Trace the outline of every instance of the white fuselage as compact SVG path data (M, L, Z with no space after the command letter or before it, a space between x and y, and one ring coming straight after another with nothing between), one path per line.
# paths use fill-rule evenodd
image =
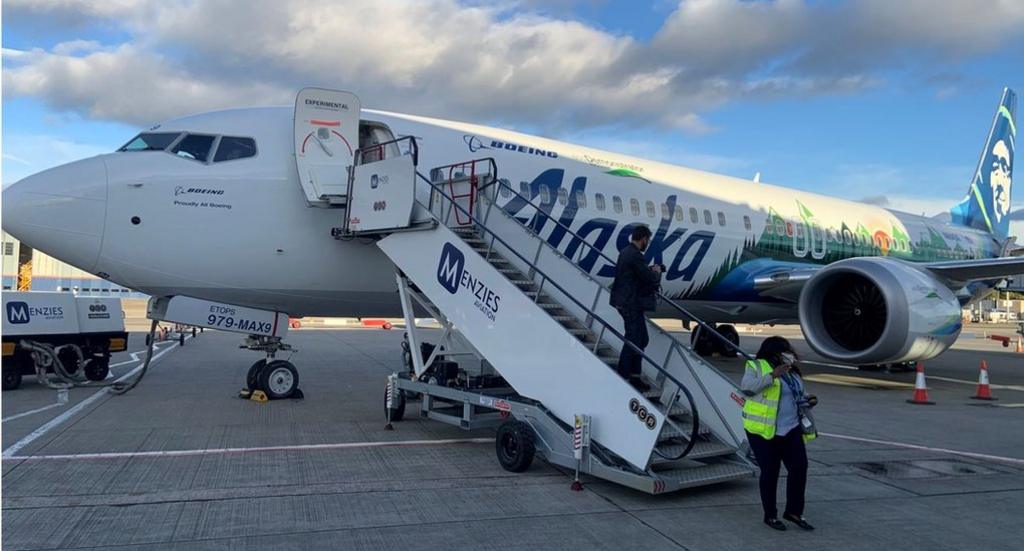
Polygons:
M293 316L393 316L401 314L391 263L371 241L333 239L331 230L342 225L342 210L309 206L298 180L294 153L292 109L283 107L223 111L174 120L160 126L161 131L203 132L254 137L259 147L256 157L218 163L203 163L159 151L111 153L46 171L16 184L4 192L4 225L9 232L38 249L120 284L153 295L181 295L286 312ZM784 247L771 255L774 262L820 264L842 257L884 253L909 260L971 258L994 255L992 240L982 232L862 204L590 149L493 128L364 110L362 118L386 124L395 136L417 137L420 170L481 157L494 157L499 177L518 190L523 186L538 204L549 204L550 213L614 258L632 224L647 223L656 233L651 260L668 266L664 290L683 299L709 320L758 322L796 320L795 303L751 298L748 290L716 290L724 273L750 257L750 247L781 221ZM959 244L958 250L919 252L926 227ZM538 230L562 249L573 249L572 238L552 236L555 225L549 222ZM586 268L602 279L611 276L606 259L592 258ZM872 243L842 241L842 223ZM514 210L526 222L534 207Z

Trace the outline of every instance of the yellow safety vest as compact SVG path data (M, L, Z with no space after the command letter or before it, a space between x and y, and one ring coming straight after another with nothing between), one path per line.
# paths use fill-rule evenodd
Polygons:
M771 385L759 393L752 396L747 396L744 403L742 414L744 429L749 432L760 436L766 439L771 439L775 436L777 419L778 405L781 394L781 382L777 379L773 379ZM762 359L746 361L746 369L759 370L762 375L770 373L774 370L767 360ZM813 434L803 434L803 439L805 443L812 440L817 436ZM793 430L802 430L800 426Z

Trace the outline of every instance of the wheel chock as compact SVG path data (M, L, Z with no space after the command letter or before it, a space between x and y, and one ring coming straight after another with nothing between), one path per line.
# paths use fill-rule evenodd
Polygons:
M252 394L251 390L247 388L244 388L239 391L238 397L242 399L246 399L246 400L250 398Z
M263 403L268 401L268 396L264 391L260 390L256 390L251 392L250 400L258 402Z

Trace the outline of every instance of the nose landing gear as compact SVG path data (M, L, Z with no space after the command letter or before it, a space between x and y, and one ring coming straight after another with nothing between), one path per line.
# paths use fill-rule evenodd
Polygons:
M279 351L295 351L290 345L283 343L280 337L270 337L258 335L249 335L240 347L265 353L267 358L256 361L249 369L246 378L246 388L240 396L248 398L256 391L261 391L268 399L303 398L303 392L298 388L299 376L297 369L290 361L274 358Z

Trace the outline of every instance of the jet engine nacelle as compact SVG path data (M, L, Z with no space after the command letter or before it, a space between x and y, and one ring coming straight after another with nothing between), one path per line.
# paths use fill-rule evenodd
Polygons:
M836 262L824 268L805 284L799 299L799 320L808 344L818 353L832 359L858 365L924 360L937 356L954 343L962 328L960 302L946 286L927 271L902 261L881 257L862 257Z

